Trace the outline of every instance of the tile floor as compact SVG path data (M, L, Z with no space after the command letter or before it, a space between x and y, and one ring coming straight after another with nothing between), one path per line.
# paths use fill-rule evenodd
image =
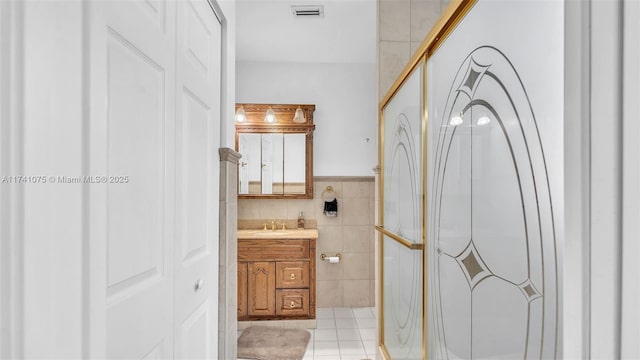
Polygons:
M334 307L332 308L320 308L316 310L317 328L307 330L312 334L303 360L352 360L375 359L376 347L376 322L373 307Z

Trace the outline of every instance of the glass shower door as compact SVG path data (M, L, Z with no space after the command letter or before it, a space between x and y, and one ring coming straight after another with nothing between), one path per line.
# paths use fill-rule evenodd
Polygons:
M552 76L563 72L562 40L531 34L520 24L562 13L562 2L528 2L488 1L477 3L427 60L428 154L428 213L427 282L428 354L430 359L554 359L561 356L561 243L557 236L555 207L561 205L561 195L552 200L553 188L562 189L562 175L552 169L562 169L562 136L562 104L555 100L563 97L562 76ZM525 55L544 53L547 60L557 56L546 69ZM519 19L513 31L491 26L506 18ZM484 45L489 37L492 45Z
M424 355L423 278L424 260L423 221L422 211L423 205L423 152L422 85L423 67L419 66L407 76L404 83L384 107L381 119L381 130L383 134L382 157L382 214L380 224L377 228L380 234L381 244L381 305L382 313L380 332L381 347L389 359L422 359Z
M421 57L382 103L380 127L381 182L379 231L380 235L381 297L380 345L386 359L554 359L562 356L563 180L564 51L563 32L563 2L459 0L448 8L446 21L438 22L443 27L433 34ZM539 27L539 19L546 19L543 27Z

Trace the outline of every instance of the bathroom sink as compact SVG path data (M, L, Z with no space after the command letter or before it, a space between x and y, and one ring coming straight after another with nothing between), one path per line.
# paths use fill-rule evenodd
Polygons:
M272 236L287 235L292 233L295 231L297 232L297 230L252 230L248 230L248 233L253 234L264 236Z
M257 229L246 230L238 230L238 239L303 239L307 239L312 238L316 239L318 237L318 233L317 229L305 229L297 230L299 229L276 230L255 230Z

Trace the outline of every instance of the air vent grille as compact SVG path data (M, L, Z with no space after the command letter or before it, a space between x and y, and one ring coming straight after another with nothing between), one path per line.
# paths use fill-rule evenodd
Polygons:
M323 5L316 5L294 6L296 5L292 6L291 5L292 13L295 17L324 17L324 12Z

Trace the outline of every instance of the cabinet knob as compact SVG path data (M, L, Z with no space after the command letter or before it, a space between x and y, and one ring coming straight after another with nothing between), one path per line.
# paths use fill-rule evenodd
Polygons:
M200 290L204 287L204 281L202 279L198 279L194 284L194 291L196 292Z
M296 278L295 274L293 273L291 273L289 277L290 280L295 280Z
M291 301L290 306L290 308L294 308L295 306L295 302L293 301Z

